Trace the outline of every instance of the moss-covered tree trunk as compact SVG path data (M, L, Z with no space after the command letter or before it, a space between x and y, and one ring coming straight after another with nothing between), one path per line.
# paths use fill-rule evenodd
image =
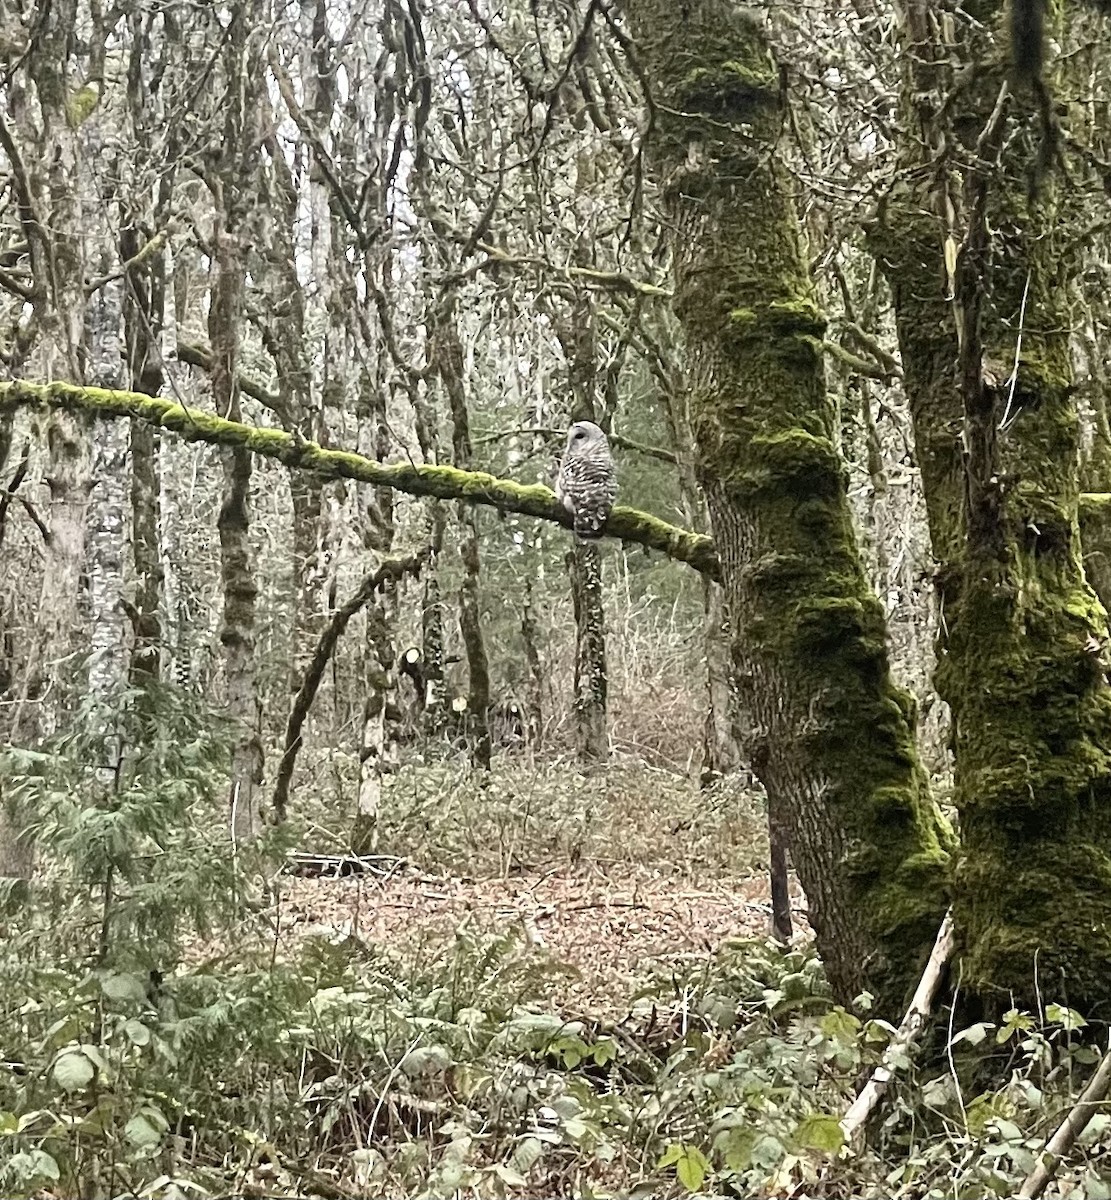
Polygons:
M135 419L130 424L130 450L131 464L130 497L134 575L133 601L128 610L132 624L130 675L135 684L159 679L163 569L158 531L160 483L160 440L158 432L146 423ZM154 396L160 392L164 380L159 342L164 301L164 257L159 253L153 263L130 271L124 294L124 322L127 366L130 389ZM125 261L137 255L143 243L136 224L128 221L120 231L120 252Z
M962 847L955 884L954 915L963 944L963 979L989 1004L1036 1003L1039 991L1093 1009L1111 1001L1111 700L1100 651L1107 620L1084 575L1079 528L1079 420L1071 390L1069 272L1063 249L1076 216L1066 210L1061 182L1048 174L1029 187L1042 164L1043 131L1035 96L1011 91L997 47L1006 44L1004 4L979 5L980 34L963 47L976 66L949 95L951 47L938 49L925 0L913 0L905 9L902 28L906 50L904 179L926 178L912 169L942 149L953 155L951 172L929 171L948 191L897 187L872 236L891 285L944 608L936 686L951 708ZM1093 518L1092 579L1101 579Z
M13 187L22 209L32 274L32 319L24 323L38 338L36 367L45 377L83 382L85 359L85 243L82 237L78 129L67 113L67 99L82 84L71 35L78 11L72 0L64 0L44 11L35 31L35 54L27 56L26 74L20 86L37 96L39 125L33 129L33 117L22 123L35 139L23 144L24 161L9 163ZM80 583L86 559L86 520L93 481L91 423L87 417L59 412L48 417L41 431L48 457L45 473L49 499L45 514L48 531L42 542L42 580L37 610L30 616L31 634L22 647L16 681L16 703L4 712L6 741L29 744L57 731L75 694L82 619L79 607ZM0 876L30 878L34 862L33 845L0 797Z
M680 7L665 0L624 0L656 104L651 156L675 231L676 307L684 329L692 384L692 417L734 631L734 655L749 758L775 803L781 803L822 956L838 998L849 1002L863 987L877 993L882 1012L895 1013L933 941L946 905L946 831L929 797L914 745L912 702L890 679L882 611L867 585L854 542L844 470L833 445L835 409L826 393L820 347L824 325L811 297L789 182L773 156L782 125L779 75L758 21L724 0L696 0Z
M306 344L306 315L310 299L297 274L299 203L297 185L278 138L272 134L266 140L269 171L259 170L260 183L269 185L272 205L281 216L269 226L270 241L259 267L259 282L267 293L266 320L262 329L263 341L276 367L279 418L284 426L306 440L324 443L323 406L318 392L314 396L313 373ZM308 473L295 472L290 475L293 565L290 596L292 620L288 683L293 698L300 688L324 623L325 611L321 557L323 497L321 481ZM310 249L315 278L323 282L331 277L315 241ZM326 362L326 370L343 372L347 364L341 356L338 362ZM330 113L319 112L320 128L326 128ZM272 127L274 115L267 110L263 119ZM324 324L324 315L316 313L316 325ZM314 82L310 90L319 92Z

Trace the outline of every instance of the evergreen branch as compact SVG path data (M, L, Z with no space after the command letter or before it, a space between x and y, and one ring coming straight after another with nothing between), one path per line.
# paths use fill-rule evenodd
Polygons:
M274 428L253 427L166 399L125 391L76 386L60 382L45 384L15 381L0 384L0 412L29 408L60 408L102 417L131 417L174 432L188 440L241 448L279 461L290 468L308 470L324 478L347 478L416 495L480 504L571 527L571 515L558 503L552 490L542 485L525 485L481 472L465 471L451 466L380 463L350 451L326 449ZM613 509L603 534L659 551L715 579L719 579L719 564L712 540L638 510L622 506Z

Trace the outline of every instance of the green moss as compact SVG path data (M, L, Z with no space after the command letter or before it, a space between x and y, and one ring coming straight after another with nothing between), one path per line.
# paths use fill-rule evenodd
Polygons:
M73 130L79 128L98 106L101 94L101 86L99 81L91 80L67 98L65 104L66 119Z
M890 679L882 613L869 588L855 546L843 465L833 444L837 415L823 378L824 319L813 298L789 179L775 158L780 125L778 77L760 26L724 0L699 0L678 8L664 0L637 0L626 5L660 108L656 154L665 196L681 229L674 301L691 355L711 365L712 382L691 395L691 411L715 527L722 531L724 578L735 623L743 705L758 716L760 739L753 756L769 760L762 776L790 817L794 857L810 899L819 945L838 996L847 1002L867 986L894 1015L931 945L945 908L947 848L952 840L931 801L915 753L911 703Z
M177 433L187 440L242 447L280 461L293 469L307 470L328 478L347 478L418 495L482 504L569 526L570 518L548 487L529 485L442 465L384 464L349 451L328 449L295 438L281 430L243 425L169 399L128 392L56 383L45 384L17 381L0 384L0 412L21 407L58 407L104 417L131 417ZM709 537L685 530L634 509L618 505L606 526L606 535L658 550L716 579L719 569L715 547Z

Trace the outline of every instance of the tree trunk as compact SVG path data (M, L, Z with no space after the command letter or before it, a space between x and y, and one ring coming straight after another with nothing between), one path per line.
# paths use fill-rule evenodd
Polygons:
M130 611L132 623L131 680L138 684L158 680L161 639L160 605L162 598L163 570L159 537L160 441L158 432L145 422L132 420L130 426L132 552L135 578L134 598ZM124 323L130 389L153 396L160 394L163 382L162 358L159 344L164 298L163 258L159 254L153 264L130 272L124 295ZM141 246L139 231L133 223L121 229L120 254L126 262L138 254Z
M88 604L91 628L91 652L88 681L90 695L102 701L119 693L126 679L128 646L124 605L124 573L123 552L129 531L126 523L128 459L126 429L117 422L98 421L91 432L94 444L93 477L97 481L91 495L88 531ZM92 385L111 389L120 386L121 366L122 282L110 281L90 298L87 315L88 371ZM97 267L100 274L107 274L114 260L105 250ZM99 199L107 206L106 196Z
M604 605L601 546L575 540L567 557L571 585L575 632L574 694L573 707L577 749L581 759L588 764L608 760L607 704L608 682L606 655L606 625ZM597 364L593 313L588 295L580 290L576 294L569 317L557 323L556 330L568 362L568 378L571 394L571 421L597 421Z
M362 740L360 750L360 779L356 815L352 831L352 851L357 854L374 854L378 845L379 818L384 778L397 768L397 744L390 735L391 726L387 719L388 704L394 693L395 682L393 642L390 632L393 623L387 614L394 599L392 589L367 608L367 675Z
M472 508L461 504L457 509L463 577L459 601L459 623L468 669L467 733L474 765L490 770L492 750L489 717L490 695L489 667L481 618L481 559L477 515ZM455 294L449 291L444 297L431 321L430 355L435 364L448 399L453 431L453 453L455 465L463 469L471 469L473 459L464 378L464 350L458 331Z
M544 689L544 675L540 654L531 578L526 576L524 583L524 594L520 625L526 666L524 735L526 743L535 749L541 748L543 735Z
M964 191L936 197L903 194L874 239L892 288L935 550L942 563L943 634L936 686L953 711L956 787L963 850L956 879L953 914L963 942L963 979L989 1006L1034 1005L1041 994L1067 995L1070 1005L1107 1012L1111 947L1111 733L1111 698L1099 649L1108 625L1082 567L1079 521L1079 420L1071 390L1070 311L1062 254L1077 220L1052 176L1029 188L1039 168L1043 133L1035 97L1020 91L999 106L1005 74L986 38L1004 36L1004 4L980 10L984 39L965 50L979 65L969 87L954 91L953 129L937 129L931 102L950 88L940 66L931 68L931 7L917 0L905 9L906 59L915 65L903 107L922 104L919 143L963 152ZM959 248L952 280L946 278L943 237ZM908 216L931 208L946 214L947 223ZM1091 568L1097 581L1099 546L1093 533ZM922 152L908 146L906 164Z
M652 148L666 206L675 223L676 308L684 328L692 377L692 418L733 627L733 652L751 762L785 819L823 960L838 1000L848 1003L866 987L886 1015L897 1012L933 943L946 906L947 831L930 798L914 745L912 701L890 681L882 611L866 583L853 537L844 470L834 448L836 412L825 389L820 345L825 327L811 297L788 178L773 158L782 123L779 75L758 22L723 0L699 0L679 8L661 0L625 0L657 106Z
M228 709L238 728L232 754L232 788L230 800L230 829L235 842L251 841L261 829L260 790L263 774L263 755L260 730L261 716L255 676L255 611L257 591L251 560L249 499L253 456L244 448L223 449L224 491L218 521L224 606L220 637L224 648ZM216 228L213 239L216 248L217 274L210 307L209 334L214 356L212 387L217 410L235 419L239 418L239 393L237 381L238 325L241 316L243 269L239 261L237 238L227 228Z

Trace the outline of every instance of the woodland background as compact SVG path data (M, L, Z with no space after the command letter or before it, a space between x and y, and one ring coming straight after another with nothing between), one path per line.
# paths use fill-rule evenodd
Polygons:
M1018 1189L1100 1057L1111 964L1111 694L1105 672L1108 273L1106 29L1096 7L1054 8L1045 79L1013 78L1004 4L827 0L790 4L306 0L298 5L57 1L0 5L0 361L0 838L0 1184L9 1195L1009 1195ZM891 1036L951 903L960 946L939 1020L861 1141L838 1122ZM575 544L548 488L569 422L602 423L618 461L620 500L601 549ZM1060 1196L1111 1196L1111 1119L1096 1113L1049 1187Z

